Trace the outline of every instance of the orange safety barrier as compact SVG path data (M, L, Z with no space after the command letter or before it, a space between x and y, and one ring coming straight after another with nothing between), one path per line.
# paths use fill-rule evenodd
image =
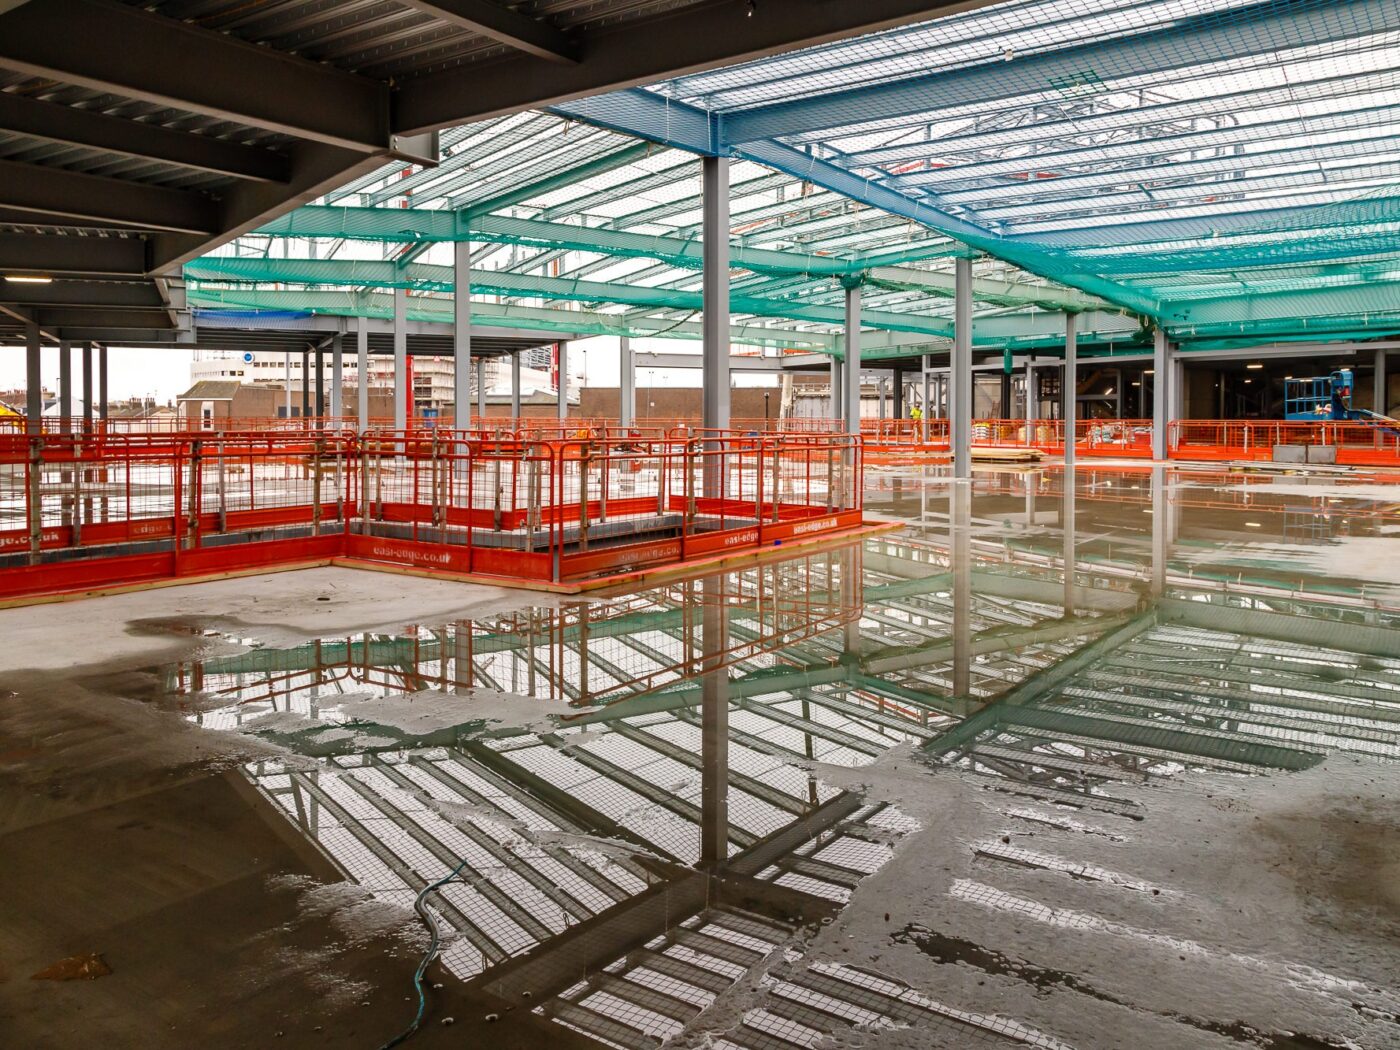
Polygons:
M1301 446L1307 449L1335 449L1335 463L1347 465L1400 467L1400 427L1380 422L1246 421L1210 421L1184 420L1171 422L1169 429L1170 454L1173 458L1205 460L1274 460L1278 446ZM1311 459L1316 453L1306 453Z
M30 437L0 433L0 599L342 557L508 579L559 583L785 542L861 524L862 462L860 441L840 434L577 437L544 433L433 430L375 431L362 436L309 429L291 433L259 432Z

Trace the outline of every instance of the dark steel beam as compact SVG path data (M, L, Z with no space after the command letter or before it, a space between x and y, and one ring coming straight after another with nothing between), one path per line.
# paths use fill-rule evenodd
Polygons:
M151 281L99 281L59 280L46 284L17 283L0 280L0 300L7 303L37 306L72 306L86 308L145 309L164 309L164 303L158 290Z
M0 17L0 65L24 73L324 143L367 152L390 149L388 85L130 6L105 0L46 0L21 6Z
M12 161L0 161L0 205L37 216L35 220L61 224L64 218L98 222L110 222L152 230L212 234L220 229L214 200L200 194ZM0 40L5 30L0 24Z
M809 0L761 0L753 10L738 0L700 4L588 34L579 41L581 60L573 65L522 55L469 65L413 80L401 86L394 96L393 127L398 132L411 134L582 97L589 94L645 84L664 77L713 68L989 5L996 0L863 0L859 3L813 3Z
M102 307L87 309L79 307L41 308L35 311L41 326L62 329L74 328L127 330L134 329L171 329L169 314L164 309L117 309Z
M146 273L146 241L135 237L87 237L34 233L0 234L0 271L41 273L51 275L140 276Z
M290 175L287 158L272 151L185 132L10 93L0 92L0 128L45 141L96 150L154 161L192 170L258 181L283 182Z
M385 154L366 154L317 143L296 143L290 150L291 174L288 185L245 182L231 187L220 197L216 235L185 236L174 234L159 235L152 240L151 272L175 272L180 266L201 256L228 240L260 227L290 209L313 201L331 190L375 169L385 162Z
M565 34L547 22L534 20L489 0L401 0L404 4L449 23L487 37L538 58L559 62L577 62L579 55L577 45Z

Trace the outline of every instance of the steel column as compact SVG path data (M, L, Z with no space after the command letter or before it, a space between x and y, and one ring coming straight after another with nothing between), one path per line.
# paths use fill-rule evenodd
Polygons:
M636 393L635 376L635 357L630 345L630 339L624 335L620 340L619 422L622 427L634 426Z
M343 397L343 363L344 333L337 333L332 339L332 360L330 402L330 416L338 422L344 414Z
M1065 317L1065 344L1062 386L1064 441L1064 460L1067 467L1074 463L1077 413L1077 340L1078 314L1068 313Z
M861 301L862 293L860 285L846 288L845 303L845 328L844 345L845 357L841 384L844 407L845 433L858 436L861 429Z
M454 242L454 380L453 401L454 425L460 429L470 426L471 346L470 257L471 241Z
M98 377L99 399L99 418L104 422L109 419L108 353L108 348L104 345L98 347Z
M1036 365L1033 357L1027 359L1025 367L1025 418L1028 424L1032 424L1036 421L1038 410ZM1028 435L1032 440L1034 435Z
M729 160L723 157L702 157L702 228L703 252L702 275L703 314L702 319L703 363L702 376L703 398L702 426L707 429L726 429L730 426L729 257L730 216L729 205Z
M290 420L292 416L292 386L291 382L292 370L290 351L284 351L284 418Z
M842 386L843 362L834 355L829 360L830 410L831 419L842 420L844 416L844 405L842 395Z
M81 349L83 402L82 406L83 428L84 434L92 431L94 394L93 385L93 350L91 342L84 342Z
M407 333L406 325L407 299L406 289L396 288L393 293L393 317L392 340L394 372L393 399L394 428L399 431L406 429L408 418L408 405L412 397L412 391L408 388Z
M71 433L72 401L72 344L66 340L59 340L59 396L60 432L64 434Z
M511 417L513 421L518 421L521 416L521 407L522 389L520 351L515 351L510 354L511 364Z
M357 386L357 415L358 431L363 432L369 427L369 396L370 374L368 355L368 319L362 316L357 319L356 344Z
M1169 397L1170 375L1167 336L1165 330L1159 329L1154 332L1153 363L1154 375L1152 407L1152 426L1151 435L1153 460L1164 461L1168 455L1167 443L1168 425L1170 420Z
M33 436L40 435L42 428L42 411L43 407L41 373L41 345L38 324L28 320L24 325L26 354L26 432Z
M482 356L477 356L475 364L477 395L477 416L484 427L487 414L486 365L486 359Z
M559 342L557 346L558 372L557 419L562 423L568 419L568 342Z
M904 385L902 369L894 369L891 376L892 391L892 416L896 419L902 419L906 416L905 407Z
M1373 411L1380 415L1388 415L1389 400L1388 395L1388 383L1386 353L1385 349L1379 349L1375 351L1374 364L1374 386Z
M324 419L326 406L326 395L324 379L324 348L318 346L315 351L315 413L318 420Z
M311 412L310 391L311 372L309 350L303 350L301 364L301 394L300 415L302 419L308 418Z
M956 478L971 478L972 408L973 390L972 355L972 259L960 256L955 262L954 341L950 365L949 409L954 472Z

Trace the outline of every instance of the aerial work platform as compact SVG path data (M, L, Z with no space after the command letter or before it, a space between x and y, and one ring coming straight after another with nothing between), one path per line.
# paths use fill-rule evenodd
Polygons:
M834 537L862 527L860 440L843 435L707 433L579 437L573 427L554 431L375 431L362 435L332 430L160 434L0 436L0 601L347 559L372 566L477 577L499 584L574 590L624 576Z

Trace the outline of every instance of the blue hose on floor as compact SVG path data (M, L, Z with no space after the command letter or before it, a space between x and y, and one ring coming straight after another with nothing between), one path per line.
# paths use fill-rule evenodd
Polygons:
M415 899L414 910L428 927L431 934L430 944L419 964L414 976L414 984L418 999L417 1011L411 1024L400 1033L382 1046L379 1050L387 1050L400 1045L417 1032L424 1018L427 1002L424 976L427 968L436 957L440 942L440 930L436 917L424 904L427 896L455 878L468 863L464 858L449 874L425 887Z

